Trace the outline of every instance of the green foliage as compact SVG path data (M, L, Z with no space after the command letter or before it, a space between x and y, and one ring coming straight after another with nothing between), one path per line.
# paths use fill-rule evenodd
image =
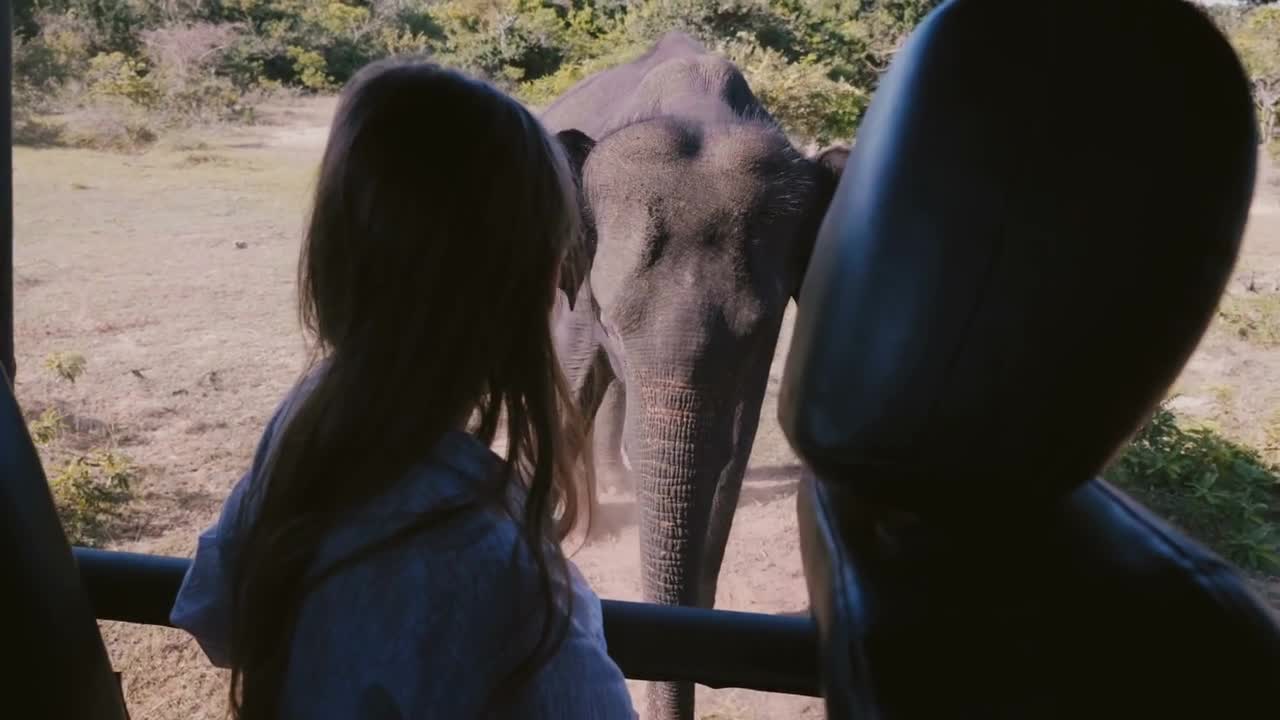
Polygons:
M1263 459L1257 451L1227 440L1208 428L1182 428L1171 411L1161 406L1121 456L1106 470L1105 478L1135 497L1138 501L1241 567L1252 571L1276 571L1280 565L1280 469Z
M19 35L14 38L13 59L13 107L15 142L36 141L49 134L48 126L37 116L51 110L63 85L83 75L88 66L93 33L93 27L72 13L55 14L46 13L37 15L39 22L27 37Z
M14 55L14 74L19 81L36 86L44 86L65 81L84 71L91 56L91 50L94 44L92 26L73 13L40 15L40 26L36 34L28 38L17 38Z
M444 40L437 49L451 64L508 85L545 76L557 70L566 57L566 37L568 30L558 9L540 0L450 0L432 8L432 14L443 31Z
M746 64L746 76L785 128L804 139L824 142L851 137L891 49L936 0L885 2L838 0L228 0L217 2L160 3L156 0L46 0L25 10L30 31L18 45L18 75L28 89L17 104L32 111L50 106L47 100L84 77L90 98L110 100L154 121L161 128L198 117L243 117L246 97L270 88L291 87L312 92L332 92L368 61L395 55L426 55L487 78L535 105L544 105L583 77L639 55L661 34L681 28Z
M50 407L43 412L38 418L29 424L29 430L33 440L37 446L45 446L54 441L61 435L64 425L64 419L62 415L56 408Z
M141 28L141 18L132 0L50 0L37 5L44 11L66 15L81 20L91 28L90 34L91 44L89 49L92 54L117 51L132 54L138 49L138 39L135 33Z
M86 81L90 94L105 98L118 98L135 104L144 108L153 108L161 96L160 90L153 78L149 77L147 65L142 61L132 58L120 52L111 52L96 55L90 59Z
M576 63L565 63L554 73L519 85L516 91L521 100L533 107L544 107L579 81L598 72L629 61L640 55L643 51L642 47L621 46L610 53L595 57Z
M780 52L741 40L724 46L723 50L742 70L756 95L791 135L826 144L852 137L870 100L869 94L847 81L833 78L832 67L810 55L790 64Z
M41 127L25 118L49 109L62 90L91 75L92 96L126 104L135 114L167 109L153 124L160 129L196 119L244 118L252 110L246 99L266 90L288 87L310 92L332 92L369 61L396 55L426 55L489 79L533 105L544 105L585 76L639 55L661 34L681 28L736 59L773 115L798 139L825 142L850 139L883 72L909 32L943 0L239 0L164 2L157 0L26 0L14 7L20 35L15 47L16 104L20 129ZM1252 76L1263 137L1280 135L1280 5L1216 7L1208 12L1232 39ZM157 55L157 42L168 50Z
M65 531L71 544L91 544L102 532L107 521L116 516L121 505L130 498L134 470L130 458L109 449L97 449L87 454L74 456L62 462L52 474L49 483L52 495Z
M683 30L706 42L714 42L719 39L736 37L744 33L754 38L762 34L775 40L769 45L788 44L793 38L785 18L771 8L768 3L761 0L654 0L650 2L635 5L626 16L627 35L639 42L651 42L670 30Z
M57 352L47 356L44 363L45 367L58 377L70 383L74 383L87 367L87 362L83 355L71 352Z
M140 33L148 68L148 81L154 88L156 97L151 101L163 110L162 124L181 124L183 120L204 118L225 119L243 119L247 114L243 106L244 88L237 87L233 79L218 72L225 56L236 43L244 26L232 23L195 22L173 24Z
M298 82L304 87L313 90L320 91L333 88L334 82L333 78L326 74L327 63L321 53L296 46L289 46L286 51L293 63Z

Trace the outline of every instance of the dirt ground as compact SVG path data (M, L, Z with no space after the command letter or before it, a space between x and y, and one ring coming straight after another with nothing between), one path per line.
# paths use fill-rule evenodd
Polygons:
M303 346L293 313L294 268L304 206L333 105L328 99L270 107L265 124L250 128L209 131L171 139L143 155L126 156L65 149L15 150L18 395L29 412L56 403L74 408L84 428L109 438L142 469L137 495L105 545L115 549L185 556L193 551L197 533L214 520L224 495L246 467L266 418L302 366ZM795 530L794 495L799 468L775 421L776 392L792 324L789 312L771 379L762 422L723 569L718 604L722 608L775 613L804 611L807 603ZM210 668L195 644L178 631L101 623L116 669L122 671L131 713L140 720L221 718L224 712L225 677ZM1217 328L1210 334L1179 383L1181 410L1212 419L1230 433L1261 446L1266 440L1264 424L1280 420L1280 349ZM603 598L638 599L639 555L630 495L606 495L601 520L615 531L573 557ZM1280 292L1280 174L1272 170L1262 181L1234 293ZM699 688L699 716L734 720L822 717L816 700L742 691ZM57 381L41 366L48 353L74 351L87 358L87 373L73 385Z

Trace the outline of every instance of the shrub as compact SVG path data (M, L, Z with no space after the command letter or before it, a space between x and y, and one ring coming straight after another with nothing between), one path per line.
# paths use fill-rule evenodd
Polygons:
M1162 405L1117 460L1105 471L1104 478L1133 495L1137 500L1244 569L1256 571L1276 571L1280 565L1280 469L1264 460L1257 451L1227 440L1208 428L1182 428L1173 413Z
M324 92L344 82L360 67L375 59L385 56L388 42L405 43L401 33L382 31L394 27L395 18L410 18L414 14L405 6L393 10L391 16L375 18L369 2L342 2L335 0L237 0L242 10L238 17L245 20L243 32L226 54L222 69L241 90L266 83L278 83ZM420 31L410 30L411 36Z
M52 476L49 482L54 501L69 541L78 545L92 544L103 532L106 522L117 515L120 505L130 498L133 474L132 463L128 458L110 450L97 450L89 454L74 456L63 463Z
M64 120L58 125L58 144L105 151L132 152L149 145L158 139L161 128L157 123L157 114L120 99L85 104L63 115Z
M555 9L544 5L540 0L491 0L487 2L472 0L451 0L433 8L432 14L443 31L445 39L439 50L443 59L463 69L486 76L510 88L520 81L533 80L555 72L566 57L564 52L566 29Z
M385 27L379 31L378 44L386 56L425 55L431 46L431 40L427 35L404 28Z
M723 45L719 48L740 67L760 101L791 135L822 144L851 140L870 100L868 94L846 81L833 79L831 67L813 57L806 57L789 64L780 52L760 47L744 37Z
M516 89L516 93L522 101L536 108L545 107L579 81L595 73L626 62L640 55L645 49L641 46L623 46L610 53L577 63L562 65L556 72L531 81L521 83Z
M37 86L47 86L61 83L83 72L87 66L93 44L92 27L72 13L55 14L47 13L39 16L40 30L36 35L26 40L18 38L15 45L14 62L14 75L22 81Z
M137 49L136 31L142 27L142 16L136 10L141 4L131 0L53 0L44 5L47 9L79 19L88 28L90 44L88 49L91 55L117 51L132 55Z
M13 52L13 106L15 129L15 141L21 142L22 138L34 128L38 131L44 124L38 116L53 109L58 94L64 84L83 75L87 69L90 55L92 27L71 13L57 14L45 13L38 16L40 26L38 31L30 38L15 37Z
M120 99L146 109L154 107L162 95L155 78L151 77L144 61L130 57L120 52L101 53L90 59L86 82L90 94L99 98Z
M207 75L218 68L220 55L230 48L245 28L241 23L180 23L147 30L140 34L145 56L170 85L185 82L193 78Z
M314 91L322 91L330 89L335 85L334 79L326 73L327 64L324 57L320 53L295 46L290 46L286 51L293 63L298 82L304 87Z
M74 425L68 434L64 415L55 407L50 407L28 423L30 434L41 455L48 474L51 494L69 541L74 544L94 544L131 495L131 489L136 473L131 459L108 444L80 452L75 449L76 436L81 429ZM59 380L71 384L83 373L86 364L83 356L75 353L59 353L48 357L44 365Z
M769 44L775 47L792 45L794 41L786 22L770 9L768 4L759 0L654 0L632 6L626 16L626 31L633 41L648 44L670 30L679 29L709 43L746 34L754 38L763 33L773 40Z
M38 446L45 446L57 439L61 434L64 422L63 416L56 408L50 407L43 412L40 417L30 423L29 427L34 443Z
M87 368L87 362L82 354L71 352L59 352L48 355L44 363L45 368L49 370L61 379L73 384Z

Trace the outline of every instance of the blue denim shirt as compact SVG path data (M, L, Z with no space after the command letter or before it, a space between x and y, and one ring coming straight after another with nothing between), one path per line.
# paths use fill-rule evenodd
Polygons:
M284 717L311 720L371 718L474 718L496 682L523 656L515 651L522 610L532 598L534 572L529 562L512 562L518 541L518 526L505 514L476 507L443 527L414 534L408 539L335 571L306 596L298 619L282 699ZM572 613L567 637L558 651L527 686L512 708L512 717L538 719L637 718L622 673L607 654L599 599L571 563ZM314 572L405 526L422 512L463 499L491 475L498 457L471 435L457 431L446 435L431 454L391 489L341 521L319 549ZM200 535L196 554L171 613L172 623L192 634L215 665L228 667L230 550L239 537L238 510L255 475L260 472L286 403L273 417L259 445L251 471L233 488L217 524Z

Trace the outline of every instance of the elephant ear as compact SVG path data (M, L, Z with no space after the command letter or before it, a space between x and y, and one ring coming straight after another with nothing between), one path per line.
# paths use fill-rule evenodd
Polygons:
M845 144L836 144L823 149L814 156L813 160L833 175L837 182L842 175L848 157L850 153L850 147Z
M589 154L594 147L595 141L588 135L577 129L568 129L557 133L556 138L565 151L576 181L580 186L582 169Z
M846 144L835 144L827 147L808 158L816 169L817 180L807 222L797 239L795 254L796 272L792 286L792 298L798 301L800 289L806 272L816 237L842 177L850 151L850 146Z
M556 138L564 150L573 176L581 222L581 231L570 247L561 268L559 286L566 294L570 309L574 307L580 289L589 273L595 255L595 235L582 187L582 173L587 158L595 145L595 141L577 128L557 132Z

